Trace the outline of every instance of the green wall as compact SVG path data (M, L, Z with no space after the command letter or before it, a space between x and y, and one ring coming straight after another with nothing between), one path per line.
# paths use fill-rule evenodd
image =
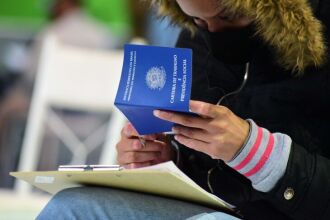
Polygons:
M41 26L47 22L46 16L46 12L47 4L53 0L0 0L0 24L10 26ZM108 26L115 32L120 33L126 30L130 27L131 23L131 15L128 11L128 0L84 0L86 9L89 13Z

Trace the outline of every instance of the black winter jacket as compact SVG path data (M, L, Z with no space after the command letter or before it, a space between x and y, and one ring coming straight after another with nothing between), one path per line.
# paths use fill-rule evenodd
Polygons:
M275 63L273 48L267 45L254 34L254 27L252 26L244 29L215 34L200 30L193 38L187 30L182 32L177 44L178 47L192 48L194 53L192 99L215 103L225 94L235 90L239 87L243 79L245 63L250 61L250 73L247 83L241 92L237 95L226 98L223 103L239 116L246 119L251 118L260 126L266 128L272 132L279 132L287 134L292 138L293 142L287 169L283 177L272 191L267 193L262 193L253 189L249 180L221 162L219 163L206 155L181 146L183 171L205 189L209 190L207 184L207 173L210 168L217 166L216 171L211 174L211 183L216 195L237 206L244 219L330 219L330 84L330 66L328 61L322 68L308 68L302 77L295 76L289 71L283 69ZM329 42L330 30L330 4L328 0L314 2L316 13L325 26L326 41ZM292 199L287 200L284 195L289 190L294 193ZM330 53L328 49L328 59Z

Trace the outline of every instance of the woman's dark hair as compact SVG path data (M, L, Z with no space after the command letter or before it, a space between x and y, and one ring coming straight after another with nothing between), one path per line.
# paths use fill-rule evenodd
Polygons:
M51 20L55 20L60 17L68 11L73 9L75 8L79 8L83 5L83 1L81 0L54 0L51 4L49 8L49 19Z

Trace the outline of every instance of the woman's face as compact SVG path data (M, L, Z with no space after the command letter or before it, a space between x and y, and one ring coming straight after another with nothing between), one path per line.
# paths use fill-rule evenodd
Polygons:
M177 0L177 2L183 11L185 13L189 16L192 17L197 26L206 29L211 32L220 32L226 29L240 28L249 25L251 22L251 20L241 15L233 15L226 11L226 9L221 6L221 0Z

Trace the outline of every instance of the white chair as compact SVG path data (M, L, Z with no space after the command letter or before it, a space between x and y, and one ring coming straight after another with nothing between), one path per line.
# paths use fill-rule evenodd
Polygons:
M108 128L106 140L101 155L99 164L111 164L115 163L116 152L115 145L120 136L120 131L126 120L124 117L113 105L121 73L123 58L123 50L116 51L96 50L64 45L57 41L56 36L50 35L45 38L42 47L29 114L19 162L19 171L27 171L36 170L38 164L41 148L41 140L43 136L45 124L62 140L72 153L71 164L82 164L86 162L87 154L95 147L96 143L91 140L97 139L97 131L93 132L85 141L80 141L65 123L51 110L50 106L96 112L108 112L112 114L107 125ZM15 189L20 193L29 192L31 187L18 180L15 185Z

